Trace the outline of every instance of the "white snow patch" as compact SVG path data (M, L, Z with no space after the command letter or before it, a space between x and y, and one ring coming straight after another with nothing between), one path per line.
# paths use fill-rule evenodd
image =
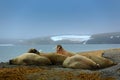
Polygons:
M113 37L114 36L110 36L111 40Z
M120 38L120 36L115 36L118 38Z
M87 35L81 35L83 36L75 35L63 35L59 36L54 36L50 38L54 41L66 40L75 41L79 41L80 42L89 40L91 36Z

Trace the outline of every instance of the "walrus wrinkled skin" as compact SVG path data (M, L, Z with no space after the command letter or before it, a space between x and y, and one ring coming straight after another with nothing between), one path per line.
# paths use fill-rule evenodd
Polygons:
M63 65L63 67L71 68L76 69L94 69L99 67L99 64L97 64L92 60L84 56L78 55L73 55L75 56L68 57L64 60Z
M51 63L51 61L47 58L43 56L40 56L36 54L32 53L31 54L29 53L25 53L13 59L9 60L10 65L11 64L20 65L50 65Z

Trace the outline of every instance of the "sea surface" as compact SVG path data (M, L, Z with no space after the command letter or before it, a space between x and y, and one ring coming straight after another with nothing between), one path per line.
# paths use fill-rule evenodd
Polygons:
M9 45L11 44L7 45L0 45L0 62L6 62L13 58L15 58L15 57L20 55L26 52L31 48L35 48L40 51L45 52L55 52L55 49L56 45L38 45L30 46L16 45L18 46L14 45ZM67 50L73 52L82 52L87 51L98 50L102 50L114 48L120 48L120 44L61 44L65 50Z

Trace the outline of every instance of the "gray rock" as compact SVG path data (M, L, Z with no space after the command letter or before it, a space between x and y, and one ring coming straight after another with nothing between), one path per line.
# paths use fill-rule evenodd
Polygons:
M120 63L120 49L108 49L110 50L105 50L104 54L103 52L103 57L113 60L115 63Z

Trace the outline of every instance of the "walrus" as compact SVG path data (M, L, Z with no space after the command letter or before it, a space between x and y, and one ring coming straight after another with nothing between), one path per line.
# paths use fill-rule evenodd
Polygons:
M61 54L67 56L72 56L76 54L65 50L61 45L57 45L56 49L56 53L59 54Z
M57 54L53 52L54 53L40 53L40 56L43 56L49 59L53 65L62 65L64 61L67 57L67 56L59 54Z
M92 60L98 64L99 64L100 67L98 68L104 68L109 67L116 64L117 63L115 63L111 60L106 58L94 55L90 54L92 55L83 55L86 57Z
M63 63L63 67L77 69L95 69L99 67L99 64L97 64L92 60L84 56L78 55L76 53L76 55L69 57L66 58Z
M93 51L81 53L75 53L83 56L84 56L90 59L91 59L98 64L99 64L99 68L103 68L111 66L117 64L113 62L113 61L102 56L102 53L105 51L101 50L97 50L99 51ZM66 49L63 49L61 45L57 45L57 49L56 52L57 54L61 54L67 56L72 56L76 54L70 53L71 52L64 50Z
M62 65L63 61L67 58L67 56L59 54L54 53L56 52L47 53L43 52L39 52L37 49L33 48L32 48L28 50L28 53L32 53L36 54L40 56L43 56L49 59L53 65L60 64L58 65Z
M25 53L13 59L9 60L9 64L22 65L50 65L51 63L51 62L47 57L36 55L38 54L30 53Z

